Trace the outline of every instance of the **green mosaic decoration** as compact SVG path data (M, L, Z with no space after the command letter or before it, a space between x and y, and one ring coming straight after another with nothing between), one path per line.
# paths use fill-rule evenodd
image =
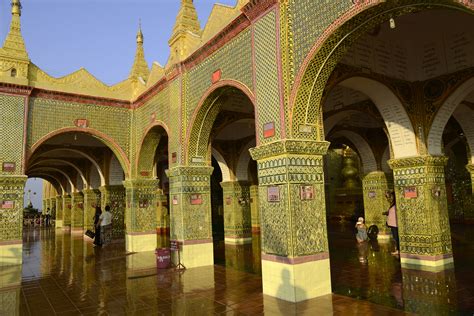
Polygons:
M111 209L110 211L112 214L112 239L123 239L125 235L125 188L120 185L106 185L99 188L101 195L101 205L103 211L105 211L105 206L109 205Z
M251 221L250 198L250 190L249 183L241 181L233 181L229 182L221 182L221 186L223 190L224 208L224 234L226 238L233 238L237 239L250 238L252 228Z
M84 226L84 197L82 193L80 192L75 192L71 194L72 198L71 222L71 228L76 229L85 227Z
M0 200L2 204L0 211L0 242L5 241L15 241L22 240L23 216L23 196L24 188L27 178L23 176L0 176Z
M376 171L368 174L363 177L362 186L363 184L363 193L365 217L365 222L367 226L376 225L379 230L379 234L383 234L385 235L390 233L390 229L386 225L386 216L381 214L389 209L390 204L385 195L387 191L393 190L393 180L391 181L392 176L388 175L381 171Z
M210 176L213 170L213 167L176 167L168 169L167 173L170 180L170 198L171 220L170 227L172 240L203 240L212 238L211 215L210 186Z
M71 226L71 217L72 203L72 199L70 195L68 194L64 195L63 196L63 225L64 227L69 226Z
M250 150L253 159L258 161L259 194L260 200L262 240L262 249L264 253L292 257L303 256L328 251L326 224L326 217L323 170L323 156L327 151L330 143L324 142L300 141L286 141L260 146ZM302 191L313 193L303 197Z
M250 188L250 202L251 216L251 220L252 230L260 231L260 224L261 223L260 219L259 200L258 189L258 185L251 185Z
M63 212L63 199L61 195L60 195L56 197L56 212L55 219L58 220L63 220L64 215Z
M447 161L447 157L420 156L417 157L393 160L389 160L389 165L393 169L395 190L397 202L397 216L400 239L400 252L415 255L428 255L432 256L452 253L451 240L445 184L444 169Z
M84 230L95 230L94 225L95 207L101 205L101 192L97 189L88 189L82 191L84 199L84 217L83 224Z
M4 175L21 174L23 171L23 149L21 145L24 141L23 137L24 111L25 102L23 97L18 97L6 95L0 95L0 107L2 115L1 130L1 145L0 164L5 162L14 163L15 165L15 171L9 171L3 170L2 166L0 165L0 175Z
M258 118L259 122L256 122L256 134L261 143L267 143L281 137L280 103L280 92L278 74L276 43L277 39L276 30L276 15L273 10L257 22L255 26L255 58L256 62L255 67L256 95L258 111ZM274 122L275 134L273 137L263 138L263 124Z
M157 223L156 219L157 199L157 193L159 186L159 180L154 180L143 179L139 180L127 180L123 182L126 190L126 201L125 224L127 229L127 233L134 232L156 232Z

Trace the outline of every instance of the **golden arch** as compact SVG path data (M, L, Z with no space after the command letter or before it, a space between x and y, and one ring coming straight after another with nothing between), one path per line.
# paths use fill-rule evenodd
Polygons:
M169 137L169 129L165 123L161 121L156 121L148 126L144 133L139 145L137 154L137 158L135 162L135 172L137 176L140 175L140 172L146 172L149 174L142 174L141 176L149 177L153 168L153 159L157 148L163 136L165 136L160 129L165 131L167 137Z

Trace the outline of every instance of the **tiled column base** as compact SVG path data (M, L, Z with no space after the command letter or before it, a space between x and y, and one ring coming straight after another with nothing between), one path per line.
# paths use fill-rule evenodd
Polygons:
M6 266L21 265L22 263L22 241L7 241L5 242L0 242L0 269Z
M308 256L291 259L291 258L262 254L262 273L263 293L281 299L292 302L298 302L331 293L331 283L329 253L323 253L321 254Z
M133 252L154 251L156 248L156 232L147 232L149 233L144 233L126 234L126 252Z
M454 264L453 256L450 254L436 256L420 255L416 255L401 253L400 255L401 267L408 269L414 269L419 270L436 272L452 268Z
M183 242L185 243L181 245L180 256L181 263L188 269L196 267L209 266L214 265L213 248L213 244L211 239L207 240L188 240ZM172 252L172 260L174 264L178 264L178 256L177 252Z

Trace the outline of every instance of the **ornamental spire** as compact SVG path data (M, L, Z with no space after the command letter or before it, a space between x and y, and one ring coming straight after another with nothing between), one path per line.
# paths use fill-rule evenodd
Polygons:
M145 57L143 45L144 41L144 38L141 27L141 20L139 23L139 28L136 37L136 41L137 45L136 50L134 63L131 70L129 77L130 78L138 79L140 76L143 80L147 80L150 72Z
M11 9L12 17L9 32L7 36L3 45L2 52L3 55L7 55L12 58L25 60L29 61L28 54L25 47L24 40L21 33L21 26L20 19L22 6L20 0L12 0L11 4L12 10Z

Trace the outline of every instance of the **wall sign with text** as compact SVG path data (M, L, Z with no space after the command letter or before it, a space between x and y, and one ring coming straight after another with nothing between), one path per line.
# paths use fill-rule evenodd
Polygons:
M270 202L279 202L280 200L280 188L277 186L271 186L267 188L267 201Z
M203 203L202 196L201 194L191 194L190 197L190 201L191 205L201 205Z
M417 198L418 196L417 192L417 188L415 187L405 187L404 190L404 198L409 199Z

